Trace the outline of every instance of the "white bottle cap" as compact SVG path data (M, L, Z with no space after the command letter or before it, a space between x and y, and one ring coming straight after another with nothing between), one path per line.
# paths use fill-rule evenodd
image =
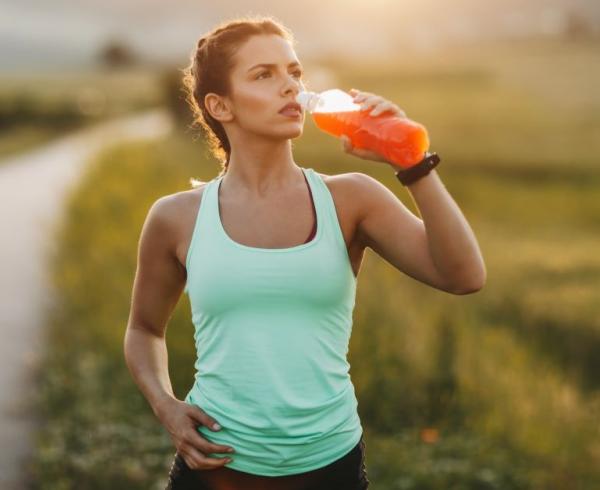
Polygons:
M302 107L304 111L312 112L316 106L319 100L318 94L314 92L308 91L302 91L296 96L296 100Z

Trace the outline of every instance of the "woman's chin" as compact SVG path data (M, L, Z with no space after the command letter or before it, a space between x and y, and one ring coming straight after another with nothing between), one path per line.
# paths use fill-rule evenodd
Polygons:
M296 138L302 135L303 133L303 126L299 125L296 127L290 127L285 129L287 130L279 132L280 135L288 139L292 138Z

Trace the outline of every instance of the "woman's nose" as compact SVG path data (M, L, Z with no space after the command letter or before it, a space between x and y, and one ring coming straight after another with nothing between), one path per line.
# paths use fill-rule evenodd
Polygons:
M290 88L296 92L297 93L301 91L303 91L303 86L302 81L295 78L293 76L289 76L286 82L285 87L286 91L290 89Z
M291 73L289 71L286 76L286 80L288 83L290 82L294 84L300 84L302 81L301 77L297 76L296 72L295 71Z

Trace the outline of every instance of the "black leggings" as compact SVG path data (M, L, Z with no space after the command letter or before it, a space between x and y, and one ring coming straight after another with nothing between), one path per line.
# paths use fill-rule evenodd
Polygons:
M344 456L326 466L306 472L297 474L280 476L265 476L252 474L232 469L224 466L214 469L190 469L182 457L176 453L171 467L167 486L165 490L366 490L369 486L365 465L365 443L362 436L354 448Z

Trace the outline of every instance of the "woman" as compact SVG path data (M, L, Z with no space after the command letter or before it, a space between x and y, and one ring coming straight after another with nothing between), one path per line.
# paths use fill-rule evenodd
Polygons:
M303 86L301 65L294 52L292 34L270 17L240 19L223 24L201 39L185 72L188 100L206 132L214 154L222 158L224 169L217 177L190 190L159 198L150 209L141 234L130 316L125 341L125 356L132 375L177 448L167 489L356 490L369 487L364 461L364 439L346 356L350 335L357 277L365 247L369 246L399 270L431 286L458 295L480 290L485 280L485 268L475 239L464 217L433 170L408 186L425 219L416 218L388 189L373 178L358 172L329 176L295 164L290 141L302 134L304 115L290 110ZM165 333L168 320L183 290L189 295L197 350L196 381L183 402L175 398L168 375ZM355 100L377 112L403 113L397 106L376 95L354 91ZM346 151L361 158L385 162L379 155L344 145Z

